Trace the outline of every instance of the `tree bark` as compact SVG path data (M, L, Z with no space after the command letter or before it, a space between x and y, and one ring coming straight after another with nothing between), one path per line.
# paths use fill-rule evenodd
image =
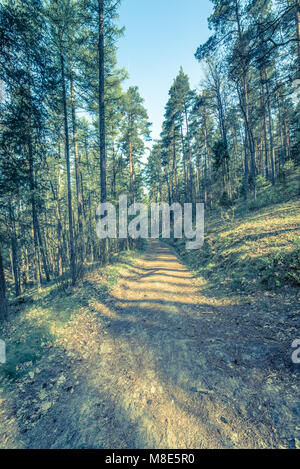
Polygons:
M4 275L3 261L2 257L1 246L0 247L0 320L5 320L7 317L7 307L6 290L5 273Z
M205 149L204 156L204 203L207 204L207 160L208 150L207 131L207 125L206 112L204 112L204 117L203 115L204 121L204 145Z
M41 286L41 280L42 282L40 271L40 254L38 238L37 229L37 219L36 208L35 191L35 187L33 167L33 159L32 150L31 137L29 136L28 148L29 156L29 177L31 197L32 224L33 232L34 254L35 274L37 285L38 291Z
M267 133L266 116L266 112L265 93L263 79L262 71L260 71L260 78L261 98L261 107L263 114L263 127L264 139L265 159L265 176L266 180L269 180L269 173L268 152Z
M107 198L106 175L106 139L105 116L105 94L104 71L104 0L98 0L99 18L99 125L100 153L100 168L101 202L105 203Z
M134 158L132 146L132 118L130 114L129 116L129 149L130 177L130 189L132 201L133 204L135 201L135 177Z
M190 135L189 128L188 115L186 107L185 108L185 116L187 132L188 149L189 153L189 191L190 203L193 203L193 170L192 157L191 150Z
M72 193L71 182L70 159L69 136L68 120L67 111L67 102L65 82L65 69L63 53L60 53L61 67L62 93L64 116L65 145L65 149L67 172L67 181L68 203L69 232L70 254L70 269L73 286L76 281L76 266L74 246L73 216L72 211Z
M245 137L244 150L245 154L244 159L244 198L247 202L248 199L249 193L249 170L248 151L248 140L247 131L245 127Z
M176 131L175 126L174 124L173 135L173 174L174 194L174 198L175 202L178 202L178 186L177 167L176 148Z
M11 234L11 243L12 261L13 273L14 277L15 289L15 294L17 298L21 293L20 284L20 273L18 257L18 246L16 234L15 221L14 213L12 205L10 199L9 202L9 215Z
M183 131L183 126L182 121L180 122L181 132L182 151L183 162L184 176L184 183L185 195L187 192L187 170L185 146Z
M80 157L78 148L77 129L76 113L75 104L75 96L72 59L71 56L69 60L70 74L71 102L71 113L72 117L73 137L74 151L75 173L76 184L77 206L78 227L79 247L79 257L82 263L84 260L84 243L83 230L82 207L81 180L80 170L79 165L80 161Z
M297 44L297 79L299 79L300 81L300 0L296 0L296 24Z
M269 82L266 70L265 71L265 78L267 97L268 116L269 126L269 135L270 145L271 167L271 175L272 185L275 185L275 150L273 138L273 130L272 115L271 106L270 93Z
M240 20L239 2L235 0L235 11L237 28L240 45L241 66L242 72L242 95L240 98L240 102L245 122L246 135L245 154L245 171L248 171L248 180L249 178L249 172L248 149L250 153L251 159L251 172L253 180L253 185L254 199L256 195L256 189L255 184L256 176L255 153L255 146L252 129L250 125L249 114L248 84L247 75L247 67L248 67L244 44L244 40ZM245 197L248 198L249 186L249 182L246 182L247 175L245 172L244 179Z
M38 289L40 289L42 279L41 275L40 260L40 254L42 257L43 265L47 283L50 279L46 256L43 245L39 225L37 211L37 207L35 193L36 186L35 182L34 165L34 159L32 137L32 124L31 95L30 82L28 88L29 96L28 128L27 143L28 150L29 172L29 184L31 195L32 220L33 226L34 248L34 252L36 271L36 277ZM30 78L30 62L27 55L27 65L28 75Z

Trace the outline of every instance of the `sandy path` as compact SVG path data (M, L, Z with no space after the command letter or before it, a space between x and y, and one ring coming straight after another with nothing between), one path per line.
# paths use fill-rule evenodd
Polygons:
M24 447L81 448L196 448L277 447L289 438L294 425L292 415L293 397L290 393L290 380L277 382L269 369L268 356L273 357L277 346L262 347L259 331L248 325L246 312L226 307L215 307L214 302L200 296L191 274L168 246L152 240L144 256L125 275L111 293L104 306L102 302L96 307L97 317L101 317L101 326L91 326L91 340L86 341L91 355L76 366L76 385L70 393L60 394L57 403L25 436ZM66 392L73 387L65 383Z

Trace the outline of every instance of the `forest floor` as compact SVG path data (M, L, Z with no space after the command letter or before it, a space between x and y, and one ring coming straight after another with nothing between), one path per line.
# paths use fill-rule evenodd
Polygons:
M41 357L24 362L19 374L15 375L8 369L0 402L0 446L6 448L277 448L299 448L300 442L298 387L299 370L291 361L291 343L296 337L296 292L285 292L246 304L223 304L220 299L202 293L198 280L184 265L173 248L157 241L150 241L146 251L137 258L125 260L117 282L109 286L102 273L97 271L88 275L78 287L53 298L51 292L34 306L28 306L18 325L14 323L5 331L9 349L10 337L22 326L41 328ZM48 339L43 326L47 314L56 316L55 331L50 330ZM276 306L286 299L290 302L289 312Z

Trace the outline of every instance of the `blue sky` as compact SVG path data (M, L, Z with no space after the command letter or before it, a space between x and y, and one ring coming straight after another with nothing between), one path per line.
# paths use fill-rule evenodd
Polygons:
M164 107L168 99L168 91L182 64L185 73L189 75L192 88L197 86L201 78L201 67L194 57L197 47L208 39L210 32L208 28L207 19L212 10L212 5L209 0L123 0L120 10L120 25L126 27L125 35L119 40L118 59L119 66L126 68L130 75L130 79L125 82L125 87L135 85L139 87L141 96L145 99L145 103L152 125L152 138L159 138L164 111Z

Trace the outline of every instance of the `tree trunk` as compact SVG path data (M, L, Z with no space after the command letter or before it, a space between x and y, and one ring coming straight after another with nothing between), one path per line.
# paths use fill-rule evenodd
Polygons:
M34 250L34 254L35 276L38 290L40 290L41 284L42 278L41 280L40 267L40 254L38 238L37 229L37 218L36 209L35 190L35 186L33 168L33 158L31 141L31 137L29 136L28 148L29 156L29 177L31 197L32 222L33 234Z
M174 192L174 196L175 202L178 202L178 187L177 168L176 148L176 131L175 126L174 124L173 135L173 176Z
M60 187L61 173L61 169L59 165L58 166L57 191L57 227L58 249L58 272L59 276L62 276L63 272L63 244L62 233L63 233L61 217L61 205L60 207L61 199ZM59 161L61 160L60 157L61 151L60 138L59 140Z
M75 172L76 184L77 206L78 227L79 247L79 257L82 263L84 260L84 244L83 231L82 208L81 180L79 164L80 162L80 157L78 148L77 129L76 115L75 104L75 95L73 73L73 65L71 56L69 61L70 71L70 77L71 99L71 110L72 118L73 136L74 152Z
M300 0L296 0L296 22L297 42L297 50L298 54L297 59L297 79L299 79L300 81Z
M112 163L113 163L112 168L112 195L114 200L116 200L116 184L117 170L116 157L115 146L113 142L112 151L112 156L113 154Z
M187 192L187 171L185 146L184 139L183 131L183 127L182 122L180 123L181 127L181 133L182 151L183 160L184 176L184 183L185 195Z
M40 289L42 279L41 275L40 260L40 254L42 257L43 265L47 283L50 279L46 257L42 242L37 213L37 208L35 194L35 187L34 160L32 138L31 127L32 129L31 116L31 95L30 82L28 87L29 99L28 126L27 144L28 148L29 176L29 183L31 195L32 220L33 226L34 250L34 254L36 270L36 277L38 289ZM27 63L28 74L30 78L30 61L27 55Z
M248 91L248 87L246 75L245 73L243 81L244 86L245 108L246 124L248 140L248 147L250 151L251 161L251 174L252 178L253 196L254 200L256 197L256 174L255 151L255 144L252 130L250 126L249 115L249 108Z
M207 158L208 150L207 131L207 126L206 111L204 114L204 145L205 149L204 158L204 203L207 204Z
M263 114L263 127L264 139L265 159L265 176L266 180L269 180L269 173L268 152L267 132L266 119L266 110L265 95L263 79L262 71L260 71L260 78L261 98L261 106Z
M70 159L69 136L68 122L67 109L67 102L65 82L65 72L64 59L62 51L60 55L61 65L62 93L64 116L65 145L65 149L67 172L67 181L68 203L69 232L70 254L70 269L73 286L76 281L76 266L74 246L73 218L72 211L72 193L71 182Z
M100 135L99 133L100 145L100 173L101 199L101 203L105 203L107 198L106 175L106 140L105 117L105 94L104 71L104 0L98 0L99 18L99 127Z
M5 320L7 317L7 309L6 290L6 285L4 272L2 255L1 248L0 246L0 320Z
M289 127L289 123L287 119L285 119L284 126L285 145L286 156L286 160L288 160L290 157L290 136Z
M12 205L10 199L9 202L9 216L11 232L11 243L12 261L13 273L14 277L15 289L15 294L17 298L21 293L20 286L19 260L18 262L18 246L16 234L15 221L14 213Z
M131 198L132 198L131 202L134 203L135 201L135 177L134 158L132 146L132 118L130 114L129 116L129 149L130 177L130 186Z
M244 150L245 154L244 161L244 198L247 202L248 199L249 193L249 171L248 152L248 146L247 131L245 128L245 139Z
M238 31L238 35L240 44L240 50L242 74L242 97L240 97L240 102L245 122L246 135L245 152L245 171L244 178L245 198L248 198L249 186L249 182L245 179L249 176L248 148L250 153L251 159L251 172L253 180L253 185L254 199L256 195L256 188L255 179L256 181L255 148L253 133L250 125L249 114L248 85L247 77L248 65L245 52L244 41L241 25L240 18L240 7L239 2L235 0L235 10L236 22Z
M21 276L22 281L22 285L24 292L27 288L27 285L29 281L29 269L28 254L27 250L25 246L22 246L22 278Z
M267 72L265 70L265 79L267 95L268 118L269 124L269 133L270 145L271 165L272 185L275 185L275 149L273 139L273 129L272 116L271 105L270 96L269 81L267 76Z
M101 199L101 203L106 203L107 201L106 156L106 136L105 113L105 79L104 42L104 0L98 0L99 20L99 91L99 128L100 150L100 181ZM105 238L103 245L102 259L104 263L107 261L108 250L109 246L108 242L108 238Z
M185 116L187 132L188 149L189 153L189 191L190 203L193 203L193 168L191 150L190 136L189 129L188 116L186 106L185 108Z
M45 274L46 277L46 281L48 282L50 281L50 277L47 259L44 247L44 244L42 235L38 218L36 215L36 226L38 237L39 245L42 258L42 261Z

